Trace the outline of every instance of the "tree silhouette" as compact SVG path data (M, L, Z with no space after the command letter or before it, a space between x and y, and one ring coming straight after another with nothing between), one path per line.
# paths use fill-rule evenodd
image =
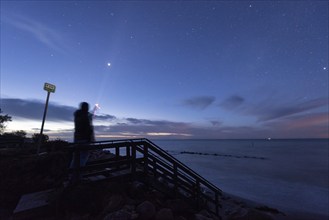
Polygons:
M24 139L26 138L26 134L27 134L25 131L21 130L16 130L18 131L14 131L9 133L6 132L2 134L3 137L8 138L20 139Z
M2 134L6 126L6 124L4 123L11 121L11 116L7 115L9 114L3 115L1 114L2 112L0 108L0 134Z
M40 135L39 133L35 133L32 135L32 139L34 143L38 143ZM44 134L42 134L41 139L41 143L45 143L49 140L49 136Z

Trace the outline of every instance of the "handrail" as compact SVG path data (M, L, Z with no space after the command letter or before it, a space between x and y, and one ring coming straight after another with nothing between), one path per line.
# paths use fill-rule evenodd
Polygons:
M221 190L214 185L208 181L191 169L171 155L149 140L147 139L143 139L146 141L159 151L167 156L172 159L175 163L180 165L182 167L189 172L193 173L193 175L197 176L201 181L209 186L213 189L221 192Z
M194 194L198 204L199 204L201 197L212 203L215 208L215 211L209 210L219 215L218 207L220 207L219 202L219 196L222 192L221 190L198 174L171 155L149 140L145 138L133 139L110 140L94 142L88 145L70 144L68 150L72 152L76 152L78 156L81 151L101 149L115 149L116 160L120 156L124 160L117 160L117 162L108 163L115 167L126 163L130 168L131 176L136 172L136 165L138 164L142 165L146 177L153 173L167 177L170 177L170 181L174 184L175 193L179 189L185 192L191 192ZM88 170L88 166L86 167L80 168L79 156L75 166L72 170L78 174L82 171ZM125 155L120 155L120 149L122 148L126 148ZM208 189L208 192L213 193L214 198L211 198L204 189ZM137 151L141 156L137 161ZM97 167L97 165L91 165L90 169ZM187 191L188 185L191 188ZM104 166L100 164L100 167Z
M219 200L218 196L221 195L222 191L205 179L188 167L179 161L171 155L165 151L149 140L147 139L142 139L147 143L148 157L153 156L150 151L152 150L157 154L171 163L173 167L172 171L176 177L177 178L173 181L177 183L179 175L179 170L181 170L182 171L184 176L189 178L195 179L195 184L198 202L199 202L199 198L202 196L215 205L215 212L217 215L219 211L218 209L219 203L218 199ZM209 195L206 195L206 192L203 192L202 189L201 184L213 192L214 199L210 198Z

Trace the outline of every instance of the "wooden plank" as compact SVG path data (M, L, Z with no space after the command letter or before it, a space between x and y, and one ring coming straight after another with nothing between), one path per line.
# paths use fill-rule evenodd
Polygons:
M13 219L32 219L39 218L44 215L48 213L51 209L49 205L51 196L52 196L56 193L56 189L48 189L50 190L41 191L23 195L20 199L18 204L15 209L13 213Z
M86 179L92 182L100 181L101 180L105 180L107 177L103 175L98 175L94 176L91 176Z
M94 164L86 166L80 168L80 171L86 172L85 171L95 170L105 168L110 168L122 165L130 165L131 161L130 159L128 160L121 160L105 162L105 163ZM75 170L74 168L70 168L69 171L70 172L74 172Z

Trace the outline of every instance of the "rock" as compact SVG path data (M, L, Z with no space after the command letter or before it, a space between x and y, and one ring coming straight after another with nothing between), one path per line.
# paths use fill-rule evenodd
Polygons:
M272 220L274 219L270 216L266 214L256 210L251 209L251 211L250 209L247 215L248 219L259 220Z
M198 214L202 215L208 218L211 218L212 216L207 210L203 209L204 210L201 210Z
M107 215L103 220L131 220L132 218L131 219L131 214L125 210L119 210L114 212L113 212Z
M244 215L240 216L236 216L228 218L230 220L272 220L274 219L270 216L259 211L252 209L251 209Z
M215 220L219 220L220 218L220 217L204 209L202 210L197 214L199 214L209 219Z
M143 183L136 181L134 181L131 185L129 190L129 194L134 198L142 198L145 194L146 190L147 192L147 187Z
M214 214L213 213L211 218L214 220L222 220L222 218L221 217Z
M90 216L88 214L80 215L75 213L71 213L68 217L67 219L74 220L86 220L90 219Z
M179 217L175 217L175 220L186 220L186 218L182 216L177 216Z
M163 208L161 209L157 212L156 217L155 219L158 220L174 220L174 218L172 210L167 208Z
M114 195L112 196L111 196L107 204L106 209L105 207L106 212L112 212L116 211L120 209L124 206L125 202L125 199L123 195Z
M172 210L176 215L180 215L190 211L191 208L184 200L180 199L175 199L173 200L169 200L166 202L166 206Z
M202 216L208 218L206 219L219 220L220 218L220 217L204 209L202 210L198 213L198 214Z
M154 204L149 201L144 201L144 202L137 206L136 211L141 215L139 216L141 220L145 220L152 219L156 213L156 209L154 205Z
M143 183L138 181L134 181L132 184L132 188L139 189L137 188L141 188L146 189L146 185Z
M130 212L134 212L135 211L135 207L136 206L127 204L125 205L124 206L122 209L127 211Z
M200 214L195 214L194 218L195 216L195 220L212 220L212 218L209 218L204 216Z
M255 209L260 211L276 214L284 214L278 210L274 208L272 208L265 206L259 206L261 207L256 207Z

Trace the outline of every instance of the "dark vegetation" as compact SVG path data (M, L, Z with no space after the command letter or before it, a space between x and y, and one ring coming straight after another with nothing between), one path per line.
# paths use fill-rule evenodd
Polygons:
M37 149L34 143L26 143L23 145L12 145L12 143L6 147L2 143L0 150L0 174L1 178L0 183L0 207L11 210L14 209L21 195L32 192L34 192L61 185L65 177L69 158L69 156L65 151L59 150L64 148L68 144L63 141L49 141L44 145L44 149L48 150L48 154L39 156L35 153Z

